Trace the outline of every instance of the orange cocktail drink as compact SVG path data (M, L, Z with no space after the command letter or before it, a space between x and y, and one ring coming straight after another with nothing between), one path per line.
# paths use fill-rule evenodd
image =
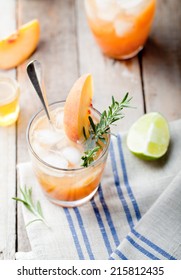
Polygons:
M85 4L88 21L91 31L92 31L97 42L104 54L110 57L118 59L127 59L132 57L136 55L143 47L148 37L151 27L155 11L156 0L85 0Z
M50 112L47 116L44 110L37 113L30 122L27 131L27 140L34 171L39 182L50 201L64 207L73 207L81 205L91 199L96 192L104 169L107 157L110 140L110 125L123 118L122 110L129 107L130 99L128 92L120 102L116 101L112 95L112 104L102 114L92 107L93 87L92 75L88 73L83 75L76 80L69 93L65 101L55 103L49 106Z
M58 102L50 105L50 110L55 129L51 127L43 110L41 111L34 116L29 125L27 131L27 138L29 150L35 174L44 192L50 201L65 207L74 207L86 202L95 194L99 184L104 168L108 152L109 140L109 136L107 136L107 143L102 147L101 152L97 154L97 157L91 165L86 168L81 166L81 158L85 149L84 144L80 141L73 141L68 138L64 130L64 102ZM92 118L96 121L100 119L100 114L97 110L90 108Z

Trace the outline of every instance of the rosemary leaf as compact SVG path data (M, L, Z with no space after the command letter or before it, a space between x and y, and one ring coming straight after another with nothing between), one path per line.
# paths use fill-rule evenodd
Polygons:
M131 108L130 103L132 97L129 97L129 93L126 93L121 102L116 101L112 95L112 104L109 106L107 112L105 109L101 115L100 120L98 123L94 123L94 122L91 116L89 116L90 126L90 132L89 130L90 135L88 139L86 138L85 138L87 143L88 141L89 142L89 146L91 141L95 140L95 142L93 148L88 150L84 152L84 154L81 159L83 160L82 166L87 167L93 162L96 156L98 150L101 149L99 142L100 141L106 144L106 139L105 135L110 133L110 125L115 125L113 124L124 117L124 115L121 111L125 108ZM87 146L86 142L85 146Z
M87 140L87 135L86 134L85 127L83 127L83 134L85 139Z
M96 146L91 150L87 150L82 157L83 162L82 165L84 167L88 167L94 160L95 156L97 153L97 152L100 148L100 146Z
M24 189L20 188L20 191L22 195L22 198L15 197L11 198L17 201L17 202L21 202L36 218L29 222L26 226L27 226L34 222L39 221L43 222L45 224L49 227L44 218L40 202L38 200L35 205L34 201L33 203L32 194L32 188L27 188L25 185Z
M93 121L93 120L89 115L89 118L90 124L94 133L96 133L96 126Z

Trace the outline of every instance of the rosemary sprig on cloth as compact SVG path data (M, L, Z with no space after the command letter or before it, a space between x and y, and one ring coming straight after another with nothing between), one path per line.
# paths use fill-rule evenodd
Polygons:
M39 221L40 221L44 223L48 226L48 225L45 220L43 214L40 202L38 200L35 205L32 199L32 188L27 188L25 185L24 190L21 187L20 189L22 196L22 198L15 197L11 198L19 202L22 202L24 205L36 218L31 221L27 224L25 225L27 226L34 222Z

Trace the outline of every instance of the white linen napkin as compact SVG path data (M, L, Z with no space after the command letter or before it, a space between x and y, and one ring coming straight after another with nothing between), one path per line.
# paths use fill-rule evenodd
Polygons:
M63 208L50 203L44 195L33 173L31 163L23 163L19 165L19 174L21 187L25 186L33 188L33 197L34 201L39 200L41 204L45 218L50 227L48 227L40 222L31 223L27 228L27 232L30 242L32 252L16 252L16 259L122 259L181 259L181 175L176 175L179 173L181 165L181 120L170 123L171 142L168 153L162 159L155 161L144 161L136 157L127 149L126 142L126 133L117 137L112 137L108 159L101 183L97 193L91 201L79 207L73 208ZM31 213L22 205L24 219L26 224L33 218Z

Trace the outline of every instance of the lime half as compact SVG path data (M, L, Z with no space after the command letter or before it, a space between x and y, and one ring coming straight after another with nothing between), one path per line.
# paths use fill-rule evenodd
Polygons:
M128 133L127 140L127 145L130 151L142 158L153 160L162 157L167 151L169 143L170 137L168 123L164 117L160 114L156 112L152 112L144 115L137 120L131 127Z

